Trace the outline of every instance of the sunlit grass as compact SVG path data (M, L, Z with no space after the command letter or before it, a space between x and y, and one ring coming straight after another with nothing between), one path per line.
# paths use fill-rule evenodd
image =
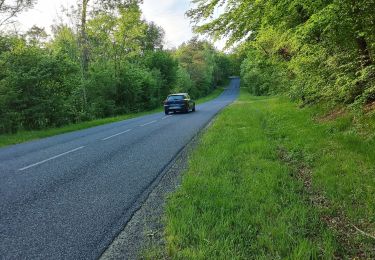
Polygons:
M344 214L348 220L342 220L344 224L355 224L370 234L374 232L375 214L375 179L374 175L375 153L373 141L359 137L355 131L351 131L351 121L340 117L333 122L319 123L313 119L317 111L313 108L300 109L294 104L283 98L252 97L243 91L240 100L224 110L201 140L200 146L193 154L181 187L168 201L166 216L166 225L167 253L174 259L307 259L343 257L355 257L362 253L369 258L373 257L374 241L358 233L352 234L346 244L342 242L342 230L335 230L322 219ZM308 190L296 172L301 165L311 170L312 190ZM320 207L311 202L311 192L322 195L329 201L328 206ZM288 162L279 157L281 148L286 154Z

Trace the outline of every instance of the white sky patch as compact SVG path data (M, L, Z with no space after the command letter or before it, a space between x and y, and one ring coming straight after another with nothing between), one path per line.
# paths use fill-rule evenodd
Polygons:
M36 25L39 27L44 27L48 33L50 31L50 27L58 17L60 13L61 17L61 8L63 7L67 8L73 5L77 5L77 0L38 0L38 1L34 8L26 12L21 14L18 18L19 26L22 31L26 31L34 25Z
M190 5L190 0L165 0L161 1L149 0L145 0L142 6L143 13L146 20L153 21L164 29L166 33L166 45L168 48L172 47L176 47L192 38L193 35L189 19L185 16L185 12L189 9Z
M141 6L143 13L143 18L148 21L152 21L164 28L166 33L165 38L165 43L167 48L177 47L184 42L188 41L193 37L192 26L188 17L186 17L185 12L191 8L190 0L144 0L144 2ZM80 1L74 0L38 0L37 5L31 10L18 16L18 27L24 32L26 31L34 25L45 28L47 32L50 32L50 28L54 21L58 19L62 7L68 8L73 5L75 6ZM219 42L215 45L219 48L223 47L223 42Z

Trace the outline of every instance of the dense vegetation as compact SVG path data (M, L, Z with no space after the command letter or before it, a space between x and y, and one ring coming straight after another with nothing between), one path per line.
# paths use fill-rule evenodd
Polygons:
M142 20L139 2L134 0L122 1L92 1L83 0L79 6L64 11L62 15L68 18L54 25L50 36L41 28L34 26L26 33L6 32L5 27L1 27L0 42L0 133L12 133L22 130L41 129L61 126L73 123L151 109L160 106L162 100L172 91L187 91L197 98L208 94L230 74L231 61L228 56L216 50L209 42L193 39L176 50L165 50L163 46L164 30L153 23ZM19 1L22 6L18 9L30 8L35 1ZM11 9L2 2L1 11L5 13Z
M323 116L322 110L316 107L307 106L302 109L286 98L274 97L251 97L248 91L242 90L240 99L222 112L202 138L201 143L190 159L189 167L177 192L173 194L168 202L166 216L166 231L167 249L149 250L150 259L160 259L167 251L171 259L375 259L375 207L374 150L375 140L365 140L357 134L349 116L331 117ZM364 129L371 125L370 135L374 134L375 120L375 111L363 118Z
M242 73L243 85L249 88L253 94L259 95L277 93L285 93L304 104L323 102L328 102L334 105L341 104L361 104L375 101L375 68L374 64L375 46L375 0L319 0L315 1L303 0L267 0L263 1L247 0L230 1L220 0L194 0L197 7L189 12L190 17L200 25L195 28L198 32L210 34L217 38L227 34L229 38L228 45L237 42L242 42L236 51L244 58L242 65ZM211 15L215 13L218 7L225 8L225 12L215 19L211 19ZM202 20L207 22L202 26Z
M242 91L240 99L222 113L203 137L202 143L192 157L189 168L178 191L172 196L167 205L166 222L167 253L174 259L373 259L375 255L375 202L374 155L375 101L375 0L320 0L316 1L290 0L192 0L197 5L187 13L197 24L195 31L218 38L228 36L228 46L235 45L234 52L241 60ZM295 102L291 102L285 95L291 97Z

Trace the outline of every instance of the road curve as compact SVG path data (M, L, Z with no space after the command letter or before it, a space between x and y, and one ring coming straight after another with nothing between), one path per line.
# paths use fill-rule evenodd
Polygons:
M232 79L229 87L219 98L197 106L197 112L193 113L165 116L163 112L154 114L21 144L0 149L0 259L97 259L127 222L149 191L151 186L168 164L176 155L219 111L237 98L239 91L239 79Z

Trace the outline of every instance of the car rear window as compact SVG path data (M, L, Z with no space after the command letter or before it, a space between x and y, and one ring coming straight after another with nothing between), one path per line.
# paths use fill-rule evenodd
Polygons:
M167 100L170 101L182 100L185 99L185 96L181 95L171 95L173 96L169 96Z

